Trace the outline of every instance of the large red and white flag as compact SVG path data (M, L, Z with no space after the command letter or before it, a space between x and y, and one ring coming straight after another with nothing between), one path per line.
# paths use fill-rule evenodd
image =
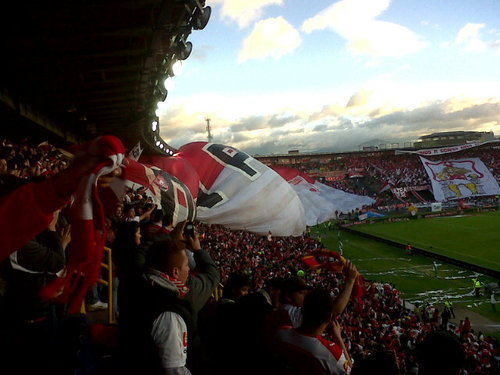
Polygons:
M311 178L311 177L295 168L278 166L272 166L271 168L281 175L292 187L299 197L305 209L306 220L307 226L313 226L335 218L335 212L342 213L346 213L364 206L373 204L375 200L369 197L352 194L330 187Z
M223 145L204 142L194 142L182 146L175 156L187 160L196 171L199 178L199 190L197 200L197 219L208 224L220 224L232 229L246 230L266 236L270 230L274 236L297 236L304 233L306 226L304 208L297 194L285 180L273 170L247 154L232 147Z
M148 189L150 193L155 197L155 202L160 206L164 213L173 213L173 225L186 220L191 221L195 219L196 215L196 206L195 201L189 189L182 181L159 168L155 166L150 166L128 159L129 163L127 167L127 180L134 185L139 185Z
M473 196L477 196L500 195L500 188L497 182L491 173L479 158L475 158L433 161L420 157L424 167L431 181L434 197L438 201L443 201Z

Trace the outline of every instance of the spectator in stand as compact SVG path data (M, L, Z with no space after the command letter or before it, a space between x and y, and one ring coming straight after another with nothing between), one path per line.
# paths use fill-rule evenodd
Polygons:
M305 297L309 293L313 286L308 285L301 277L296 276L285 280L281 297L282 308L288 312L292 325L295 328L299 327L302 322L302 309Z
M377 350L367 356L366 358L356 362L353 367L351 375L399 375L400 373L399 365L398 360L393 350Z
M8 171L8 169L7 160L5 158L0 158L0 175L7 175Z
M61 312L56 310L56 305L39 297L40 290L52 280L57 278L57 274L63 270L65 263L65 251L71 239L69 224L58 231L57 223L60 215L60 210L54 212L52 220L47 229L28 242L18 250L10 254L7 265L6 275L5 309L1 317L1 330L4 342L0 346L0 352L6 357L2 364L8 368L16 368L19 373L55 371L59 360L55 348L55 340L62 317Z
M450 333L441 331L429 333L425 338L419 347L418 372L419 375L459 375L465 364L465 352L457 337Z
M119 223L112 251L113 259L116 269L118 281L117 292L117 305L115 306L117 313L122 321L127 321L126 313L130 310L126 306L136 304L136 286L143 272L146 256L146 249L141 244L141 235L139 223L135 221L125 222Z
M145 226L145 241L149 242L153 242L156 240L160 240L171 232L167 228L163 227L163 211L160 209L155 209L151 214L150 218L150 222Z
M210 352L214 357L217 368L217 372L224 374L229 374L233 372L238 363L243 363L246 359L247 353L245 349L247 345L239 342L247 339L246 335L247 329L242 327L243 323L253 326L252 321L255 317L248 317L247 312L240 310L242 306L239 303L248 293L252 286L250 278L244 274L238 273L231 273L223 289L222 297L217 301L216 306L214 327L215 329L212 333L212 337L214 349ZM217 349L224 348L228 343L231 343L230 347L226 348L222 351L217 351ZM247 323L243 316L252 319Z
M76 191L80 178L87 175L99 165L109 160L98 148L89 148L85 156L75 158L68 168L56 175L48 179L21 184L17 182L11 183L1 183L0 202L0 217L4 217L3 229L5 234L0 245L0 260L4 259L11 253L25 244L48 227L53 218L53 213L58 210L69 202L72 194ZM100 178L99 183L100 187L107 187L115 177L121 175L121 167L117 167L109 174ZM26 210L19 206L31 208ZM12 215L13 211L17 215Z
M265 281L265 287L254 293L250 293L237 299L232 310L233 318L222 327L223 333L219 327L213 335L217 340L218 345L210 345L214 366L214 373L227 374L232 374L237 367L240 374L274 374L273 359L271 355L272 327L277 326L273 322L269 322L265 319L274 311L280 307L279 297L282 288L283 280L278 277ZM218 315L216 320L223 323L223 318ZM225 345L228 341L231 345ZM221 351L221 347L226 349Z
M286 374L302 374L306 373L315 374L346 374L350 373L351 361L349 354L342 338L340 324L334 320L334 301L329 291L317 289L309 293L304 299L303 318L301 326L295 329L289 327L279 330L277 341L277 354L284 366ZM322 335L328 327L334 342L323 339Z
M187 365L188 358L192 355L192 345L197 346L196 329L196 311L208 300L218 281L218 272L208 254L201 248L197 234L193 237L183 239L182 234L186 222L182 222L175 227L169 238L153 244L148 253L145 277L139 286L140 293L136 294L136 304L132 306L133 324L126 326L128 336L125 344L127 362L132 362L127 370L131 373L166 374L190 374ZM188 259L185 250L187 245L196 254L199 271L195 278L189 275ZM195 369L198 358L194 357L188 366Z

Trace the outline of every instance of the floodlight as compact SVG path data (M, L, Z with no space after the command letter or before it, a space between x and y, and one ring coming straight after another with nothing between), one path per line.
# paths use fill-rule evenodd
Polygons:
M154 133L157 129L158 123L157 121L153 121L152 124L152 130Z
M172 66L172 71L175 76L177 76L181 74L183 69L183 61L179 60L177 60Z
M175 48L174 53L178 60L186 60L190 55L192 51L192 47L193 47L192 43L188 41L188 42L181 38L177 38L176 42L175 43Z
M174 82L172 78L171 77L167 77L164 82L164 86L167 91L170 90L172 90L174 87Z
M159 141L158 141L156 142L156 146L158 146L162 143Z
M191 23L194 30L200 30L204 29L208 22L210 18L211 14L211 8L212 7L208 6L204 8L197 7L194 12Z

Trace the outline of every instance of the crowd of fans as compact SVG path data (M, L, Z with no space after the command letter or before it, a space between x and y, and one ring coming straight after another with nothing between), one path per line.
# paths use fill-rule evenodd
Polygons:
M0 174L4 175L6 174L25 179L32 177L43 176L52 176L56 174L67 167L68 161L67 157L60 151L52 145L45 143L35 146L30 145L26 140L16 144L7 139L3 139L0 144Z
M454 352L457 359L454 364L469 374L496 374L500 368L500 348L497 340L472 331L468 317L458 325L450 323L448 314L439 313L438 306L411 307L404 304L395 285L373 282L359 277L355 266L348 261L339 268L332 264L339 259L321 252L323 245L307 233L299 237L260 236L244 231L231 231L221 226L198 224L195 233L184 232L185 223L173 224L173 216L157 208L143 187L126 189L124 201L106 217L107 236L105 244L111 248L116 271L113 302L118 320L117 351L107 373L130 373L147 369L153 373L206 374L245 373L297 373L294 355L305 352L302 344L313 358L319 358L318 350L327 350L326 369L333 363L336 367L327 373L373 374L370 362L391 374L430 374L425 361L433 353L423 354L433 344L425 342L437 332L445 332L460 345ZM21 373L25 370L50 370L54 373L106 373L95 357L95 348L83 338L81 326L86 326L85 319L67 317L65 306L39 295L40 290L58 277L63 269L67 251L71 251L71 219L64 209L65 204L57 202L58 207L47 219L48 227L16 251L10 250L2 264L2 279L6 282L1 293L2 334L0 347L4 360L18 365ZM30 147L26 143L16 146L4 139L0 159L3 176L25 179L42 176L53 178L67 188L54 193L69 203L68 194L76 190L74 179L91 170L86 160L69 165L63 153L48 145ZM396 162L394 158L343 160L353 168L362 169L369 177L390 178L403 183L425 183L417 171L410 178L407 174L418 169L413 156L403 156ZM98 299L110 298L94 284L87 296L88 311L111 307ZM500 157L494 150L485 160L496 175ZM319 253L317 267L304 260L304 256ZM213 298L217 284L222 292L221 298ZM443 355L443 362L451 365L453 361ZM384 170L390 170L391 175L380 175ZM320 346L310 350L312 344Z
M355 188L350 181L350 177L363 178L367 185L389 183L395 187L403 187L429 185L430 180L417 154L405 154L395 155L393 150L377 153L352 153L340 154L330 158L323 157L324 161L310 161L293 165L302 171L308 173L316 173L332 171L345 171L345 180L335 181L330 185L346 191L355 192ZM500 182L500 150L495 147L483 146L449 154L444 154L436 156L426 156L430 161L468 158L480 158L496 180ZM363 193L359 189L356 193Z
M467 354L466 368L469 374L492 374L500 369L500 347L497 340L474 331L469 326L448 324L442 325L442 320L437 307L427 305L423 313L405 307L395 286L388 284L365 281L365 294L360 301L352 300L340 318L344 330L347 346L355 362L367 357L371 353L383 350L394 351L402 373L412 373L416 367L416 348L429 332L441 329L448 330L460 338ZM258 290L265 284L265 280L274 277L290 277L305 269L305 279L312 285L327 288L337 295L343 282L343 273L308 270L301 257L323 246L310 236L283 238L268 238L241 231L231 231L219 226L199 225L204 247L211 249L211 254L221 270L224 280L233 273L244 273L252 280L252 290Z

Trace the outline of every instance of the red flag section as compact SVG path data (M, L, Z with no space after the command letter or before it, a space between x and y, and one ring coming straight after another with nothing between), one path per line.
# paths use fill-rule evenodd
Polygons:
M155 166L166 172L182 181L189 189L194 200L196 201L198 195L199 185L199 178L197 173L189 161L178 155L171 157L153 155L149 156L145 155L138 160L143 164Z
M157 204L160 206L165 213L173 213L173 225L186 220L191 221L195 219L196 213L196 204L191 192L185 184L178 178L155 166L150 167L130 159L128 159L129 163L127 170L127 186L134 188L140 186L147 188Z
M232 147L224 145L204 142L194 142L181 147L175 156L188 161L192 166L199 177L199 190L197 200L198 220L210 224L220 224L232 229L241 229L264 235L271 231L274 236L294 236L301 235L305 230L305 218L304 209L297 195L291 187L284 179L271 169L245 153Z

